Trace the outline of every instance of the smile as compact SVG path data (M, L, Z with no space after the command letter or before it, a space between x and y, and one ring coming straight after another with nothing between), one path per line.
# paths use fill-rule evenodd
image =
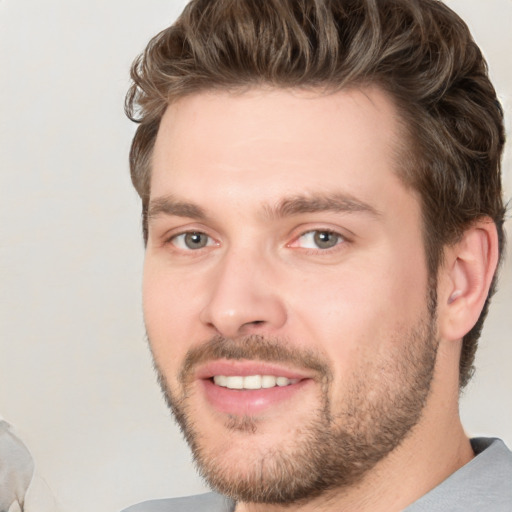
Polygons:
M198 391L210 408L221 414L227 414L231 416L255 416L272 414L281 415L286 404L290 407L296 407L297 403L304 397L304 393L315 386L315 373L310 370L288 368L284 365L270 362L254 360L238 360L221 359L207 362L198 367L194 373L194 378Z
M236 390L252 390L267 389L275 387L284 387L298 382L298 379L290 379L283 376L261 375L235 376L217 375L213 377L213 382L218 386Z

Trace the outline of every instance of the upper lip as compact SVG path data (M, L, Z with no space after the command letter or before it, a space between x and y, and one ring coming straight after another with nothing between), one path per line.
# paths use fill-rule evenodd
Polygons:
M312 378L312 371L292 369L286 367L279 364L262 361L246 360L225 360L217 360L205 363L198 367L195 373L196 379L210 379L215 376L221 375L226 376L239 376L262 375L280 376L295 380L299 380Z

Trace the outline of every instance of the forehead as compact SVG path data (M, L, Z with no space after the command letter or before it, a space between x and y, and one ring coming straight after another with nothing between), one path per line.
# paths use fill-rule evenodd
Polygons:
M229 198L244 207L257 196L271 202L283 194L326 193L339 192L365 200L378 199L383 187L403 187L396 175L398 147L401 136L400 124L395 107L385 93L375 88L348 90L325 94L315 91L272 89L252 89L243 93L207 92L184 97L169 106L162 119L154 149L151 184L151 198L171 194L202 203L215 201L216 193L225 205Z

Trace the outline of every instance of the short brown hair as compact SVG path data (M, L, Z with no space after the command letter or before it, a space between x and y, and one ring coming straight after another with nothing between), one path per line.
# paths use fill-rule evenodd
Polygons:
M420 194L424 221L424 239L431 283L435 282L445 245L454 243L474 221L490 216L497 228L501 255L504 243L503 221L505 212L502 198L500 164L504 143L503 112L487 73L487 65L467 26L453 11L437 0L192 0L175 23L152 39L145 50L134 62L131 72L133 83L126 97L126 112L131 119L139 123L131 148L130 159L132 181L142 199L144 236L147 240L147 212L150 190L151 157L160 121L168 105L182 96L213 89L237 89L260 85L290 88L312 88L333 91L355 86L378 85L393 98L402 116L407 137L400 145L403 152L399 173L405 183ZM464 387L472 375L475 351L494 286L494 282L478 322L464 338L460 364L460 386Z

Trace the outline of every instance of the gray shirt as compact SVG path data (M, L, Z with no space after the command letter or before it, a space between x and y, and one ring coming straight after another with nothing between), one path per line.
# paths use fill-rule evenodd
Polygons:
M406 512L512 512L512 453L500 439L477 438L470 440L476 457L427 494L405 509ZM235 505L231 500L214 493L209 493L191 497L150 501L128 508L123 512L233 512Z

